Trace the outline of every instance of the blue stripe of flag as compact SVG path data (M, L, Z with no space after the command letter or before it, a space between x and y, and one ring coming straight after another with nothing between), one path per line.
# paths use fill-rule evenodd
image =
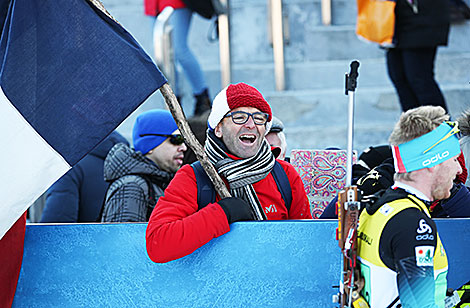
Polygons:
M72 166L113 130L133 111L167 81L149 57L129 33L86 0L12 0L7 16L0 46L0 84L8 99L41 136Z

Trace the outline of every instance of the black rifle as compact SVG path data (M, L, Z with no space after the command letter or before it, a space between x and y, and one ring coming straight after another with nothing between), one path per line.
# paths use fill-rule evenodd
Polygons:
M360 296L360 292L364 286L364 282L359 273L357 266L357 230L361 204L359 200L357 186L352 185L353 134L354 118L355 91L357 84L359 61L353 61L350 65L350 73L346 74L345 91L349 98L348 113L348 133L347 156L347 165L346 184L344 190L339 192L338 199L336 206L338 217L337 240L343 256L342 268L339 294L335 301L339 303L341 308L347 307L350 308L369 308L367 302Z

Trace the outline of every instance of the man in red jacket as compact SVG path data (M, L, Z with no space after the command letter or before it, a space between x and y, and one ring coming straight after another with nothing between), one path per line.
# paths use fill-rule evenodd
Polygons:
M229 188L232 197L221 199L217 195L215 201L202 207L198 204L198 191L195 172L191 165L185 165L178 171L153 211L148 224L146 236L147 250L149 257L155 262L162 263L177 259L190 254L214 238L227 233L230 229L230 224L237 221L258 220L311 219L309 204L300 176L289 163L275 159L265 136L271 126L272 114L270 106L257 89L244 83L230 85L221 91L214 100L208 120L208 128L205 150L210 160ZM275 164L280 164L287 177L292 197L289 208L282 196L272 172Z

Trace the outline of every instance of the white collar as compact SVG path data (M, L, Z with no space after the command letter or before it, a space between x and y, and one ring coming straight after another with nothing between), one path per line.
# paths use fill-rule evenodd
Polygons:
M397 187L403 189L409 193L413 194L414 195L420 199L427 201L430 201L428 197L426 197L426 195L417 189L411 186L398 181L396 181L392 187L393 188Z

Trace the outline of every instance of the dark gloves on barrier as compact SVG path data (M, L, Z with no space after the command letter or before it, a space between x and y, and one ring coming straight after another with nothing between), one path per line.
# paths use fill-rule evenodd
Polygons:
M229 224L239 221L245 221L254 220L254 216L251 207L247 202L240 198L234 197L229 197L221 200L218 203L224 211L227 217Z

